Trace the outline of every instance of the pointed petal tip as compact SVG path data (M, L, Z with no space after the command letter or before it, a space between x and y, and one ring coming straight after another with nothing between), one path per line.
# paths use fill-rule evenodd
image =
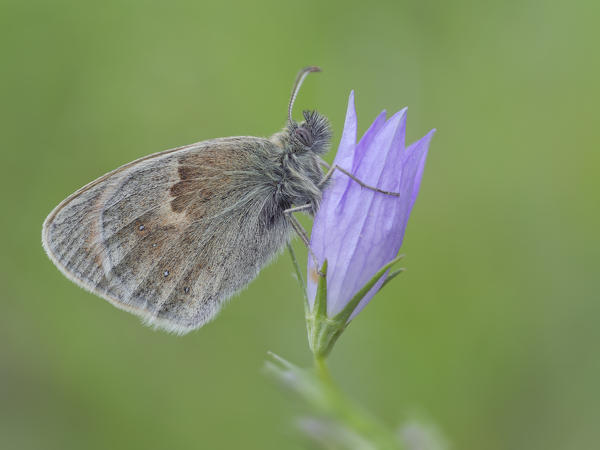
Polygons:
M397 132L404 130L403 126L406 122L405 108L395 113L386 120L384 125L378 130L377 134L382 136L382 133L390 133L388 139L395 139ZM377 117L385 117L385 110Z
M348 118L349 116L353 118L354 122L356 122L356 114L355 101L355 97L354 90L351 90L351 91L348 97L347 116Z
M398 123L403 122L401 121L406 121L406 115L407 109L406 107L399 111L398 111L392 115L388 120L387 118L387 122L398 121Z
M354 90L352 90L349 95L344 126L337 153L335 159L335 163L341 166L350 166L353 159L354 149L357 139L357 118L354 100Z
M416 147L425 144L428 146L431 139L437 130L433 128L421 138L411 144L410 147Z
M431 140L433 136L436 132L437 130L434 128L433 128L420 140L427 143L427 146Z

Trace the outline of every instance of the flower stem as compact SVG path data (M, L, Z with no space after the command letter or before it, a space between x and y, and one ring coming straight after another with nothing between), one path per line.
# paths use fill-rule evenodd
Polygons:
M324 382L333 387L333 381L328 367L327 366L325 357L315 357L315 367L317 374L321 379Z
M377 449L394 450L402 450L404 447L396 435L365 410L346 396L337 386L334 381L324 358L320 357L315 357L315 371L324 388L324 393L327 397L326 403L328 403L330 408L330 413L336 417L349 428L363 436L375 445Z

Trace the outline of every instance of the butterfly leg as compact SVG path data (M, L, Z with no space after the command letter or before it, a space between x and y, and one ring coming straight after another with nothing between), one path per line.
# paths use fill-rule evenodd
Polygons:
M285 210L284 211L285 214L289 214L295 212L299 212L313 209L311 204L307 204L305 205L289 208Z
M310 241L306 232L301 224L298 220L293 214L295 212L311 209L313 205L308 204L302 206L291 208L284 210L284 213L289 219L293 229L298 235L306 247L308 252L311 257L319 275L324 276L320 271L318 261L315 255L310 246Z
M349 172L337 165L331 166L323 160L321 158L320 161L323 165L329 169L325 176L319 185L320 187L326 184L327 182L332 176L335 170L338 170L343 173L356 182L362 187L387 195L399 197L401 195L398 193L382 190L378 188L369 185L357 178Z
M287 247L291 257L294 268L296 272L298 282L302 291L304 292L305 300L307 300L308 295L307 295L305 282L304 281L304 277L302 276L302 272L298 263L293 247L289 241Z

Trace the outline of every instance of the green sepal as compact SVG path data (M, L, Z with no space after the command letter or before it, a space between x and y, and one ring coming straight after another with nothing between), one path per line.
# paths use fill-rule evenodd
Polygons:
M312 310L307 310L306 314L306 318L309 346L316 358L324 358L329 352L337 339L345 327L344 325L331 320L327 316L327 260L325 260L318 274L319 278L314 304Z
M332 318L335 320L346 323L360 302L377 282L381 279L390 268L404 257L404 255L400 255L382 267L354 296L346 305L342 311ZM395 272L395 276L400 272Z
M379 290L380 291L391 281L397 276L404 272L405 270L404 268L400 268L400 269L394 271L388 274L387 278L386 279L383 283Z
M327 317L327 283L326 279L327 273L327 268L328 262L325 260L318 274L319 278L316 294L314 307L313 308L315 315L322 317Z
M309 344L311 350L317 359L322 359L326 357L339 337L346 328L349 322L350 317L360 302L372 288L385 274L392 266L402 259L404 255L400 255L380 269L357 293L340 313L332 317L327 317L327 261L325 261L319 273L319 278L315 300L312 311L308 307L306 313L306 319ZM382 286L389 280L397 276L403 269L390 273L386 281Z

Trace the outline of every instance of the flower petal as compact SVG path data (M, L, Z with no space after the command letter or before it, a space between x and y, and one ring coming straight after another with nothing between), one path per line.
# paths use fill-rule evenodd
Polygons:
M435 130L431 130L429 133L418 141L410 145L404 152L401 171L399 191L402 195L397 202L397 207L393 221L394 225L389 237L389 251L394 254L388 259L391 260L397 254L402 244L408 220L413 206L417 197L423 172L429 144ZM350 318L351 320L364 308L379 289L387 277L386 274L369 292L361 301ZM384 262L380 267L386 263Z
M406 109L395 114L386 121L384 112L378 116L356 145L356 114L354 106L354 92L349 99L346 122L335 163L349 171L366 184L385 190L400 193L399 197L383 194L361 186L345 174L335 171L331 183L324 193L322 203L315 219L311 236L311 247L319 263L327 259L329 266L327 280L328 298L327 313L329 317L334 317L380 268L396 257L401 245L410 211L415 202L423 172L428 145L434 130L405 149ZM308 258L309 275L307 289L310 305L313 306L318 279L312 258ZM384 281L384 276L360 302L351 319L366 305Z
M357 139L357 118L355 108L354 91L351 91L348 101L348 104L343 133L341 139L335 159L335 163L345 167L351 167L354 156L354 152Z
M342 310L345 304L373 275L380 267L395 257L386 242L393 225L392 221L399 198L372 191L362 187L355 181L346 176L346 188L343 210L337 210L337 232L334 238L329 237L328 250L326 255L316 256L330 259L330 275L328 282L329 295L328 314L333 315ZM357 178L368 184L385 190L396 191L397 185L397 176L392 169L400 155L393 139L401 125L403 114L395 114L378 132L369 143L360 165L355 173Z

